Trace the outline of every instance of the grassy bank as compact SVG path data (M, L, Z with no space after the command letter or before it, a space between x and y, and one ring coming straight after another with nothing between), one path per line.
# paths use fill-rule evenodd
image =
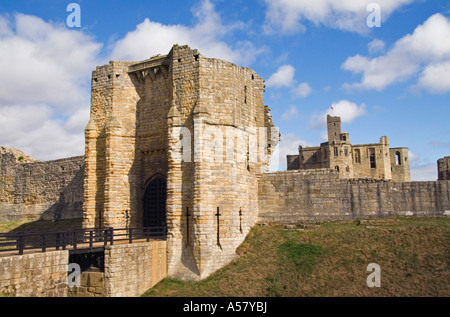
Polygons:
M239 258L201 282L189 282L166 278L143 296L244 296L269 297L312 296L450 296L450 218L396 218L336 223L325 223L310 228L275 226L255 226L237 251ZM368 276L367 267L369 263L377 263L381 269L381 288L368 288L366 281Z
M42 231L53 231L64 230L77 229L81 228L82 222L82 218L78 219L72 219L52 221L39 220L35 221L20 221L8 222L0 223L0 233L13 232L19 232Z

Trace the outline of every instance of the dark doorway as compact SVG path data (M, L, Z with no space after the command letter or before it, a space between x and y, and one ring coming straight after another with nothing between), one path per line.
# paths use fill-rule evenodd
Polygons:
M167 183L165 178L161 176L155 176L149 183L146 188L145 193L143 199L143 227L166 227L166 207L167 187Z

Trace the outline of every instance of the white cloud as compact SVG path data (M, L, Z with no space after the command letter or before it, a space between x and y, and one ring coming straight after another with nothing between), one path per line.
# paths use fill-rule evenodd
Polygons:
M368 49L370 54L375 54L384 51L385 45L384 41L383 41L379 39L373 39L368 45Z
M420 159L420 155L418 154L417 154L409 149L408 150L408 156L410 164L414 164L413 163L418 161Z
M147 18L141 23L137 25L136 30L130 32L123 38L117 41L114 47L111 55L111 59L138 61L149 58L154 55L168 53L174 44L188 45L199 50L203 54L208 57L222 59L236 63L247 65L254 61L258 55L264 51L264 48L258 48L248 41L238 41L233 48L221 39L223 36L243 27L243 24L238 22L231 25L224 25L219 14L215 10L214 5L208 0L204 0L192 10L198 22L192 27L181 25L167 25L152 21Z
M311 94L312 90L311 86L307 82L303 82L299 84L297 84L294 78L295 74L295 68L291 65L287 64L279 67L276 72L271 75L266 82L266 86L269 88L291 87L291 96L294 98L304 98Z
M266 86L269 87L282 87L284 86L289 87L293 85L294 83L295 68L291 65L283 65L278 68L276 72L270 76L266 82Z
M312 145L310 144L300 138L300 137L293 133L289 133L287 134L282 134L281 139L279 143L276 147L272 155L270 160L269 171L277 171L286 170L287 166L287 160L286 155L293 155L298 154L298 146L301 145L305 147Z
M33 105L9 106L4 106L0 107L0 144L5 146L12 147L22 150L28 155L40 160L48 160L67 157L84 154L84 137L83 130L72 133L64 127L64 121L52 118L53 111L50 106L43 104L31 104Z
M311 94L312 90L312 89L308 83L304 82L300 84L294 89L294 93L295 95L303 98L306 97Z
M366 114L365 104L358 105L350 101L346 100L342 100L333 104L333 109L329 108L328 110L324 112L319 115L314 115L312 118L312 128L321 128L326 127L326 119L327 115L335 116L339 116L341 118L341 122L346 123L350 123L358 117L362 116Z
M59 25L48 23L37 17L17 13L11 20L0 18L0 105L0 144L18 148L40 160L51 159L84 154L84 128L87 122L86 115L89 110L91 72L99 62L97 58L102 46L81 31L71 30Z
M84 87L90 83L88 76L97 63L96 57L99 52L101 45L92 41L88 36L79 31L70 30L47 23L37 17L20 14L16 14L14 29L10 29L3 33L0 38L0 85L0 102L9 104L14 103L42 102L66 109L74 110L79 104L90 100L85 91Z
M309 21L316 25L322 25L333 28L360 33L368 33L370 29L367 25L366 21L370 12L367 11L367 5L374 2L373 0L344 0L340 1L332 0L265 0L267 5L266 16L266 24L264 28L266 32L273 32L275 29L285 33L305 30L304 21ZM382 23L396 10L414 1L415 0L379 0L375 2L381 6L381 11Z
M372 59L359 55L360 54L348 58L342 65L343 69L356 73L362 73L362 78L361 82L343 85L348 89L372 89L380 91L386 88L387 86L406 81L418 76L418 81L416 87L424 88L433 93L445 93L450 91L450 50L450 20L440 14L435 14L429 18L425 23L417 27L413 33L405 36L397 41L391 50L384 55Z
M417 87L422 87L433 93L438 94L446 93L450 91L450 58L448 61L442 62L433 63L426 66L418 79Z
M436 181L438 177L437 174L437 164L425 164L427 165L422 165L414 167L412 166L410 167L411 181Z
M293 105L292 105L282 114L281 119L287 121L296 118L298 114L298 112L297 108Z

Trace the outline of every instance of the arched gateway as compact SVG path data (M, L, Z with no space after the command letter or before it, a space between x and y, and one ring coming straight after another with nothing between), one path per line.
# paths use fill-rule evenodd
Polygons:
M156 176L149 182L146 188L143 199L143 227L164 227L167 225L166 220L166 207L167 187L167 183L165 178L161 176Z

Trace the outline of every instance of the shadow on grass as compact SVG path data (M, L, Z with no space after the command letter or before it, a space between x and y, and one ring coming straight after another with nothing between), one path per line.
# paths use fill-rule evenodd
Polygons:
M12 229L8 230L8 232L25 232L48 231L59 231L75 229L82 229L82 218L78 218L76 219L69 219L52 221L46 220L39 220L20 224Z

